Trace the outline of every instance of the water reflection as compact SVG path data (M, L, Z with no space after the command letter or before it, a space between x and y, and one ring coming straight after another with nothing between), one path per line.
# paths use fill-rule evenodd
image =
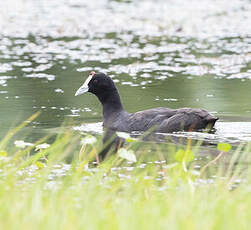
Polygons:
M216 113L221 120L217 138L225 138L226 133L231 134L230 130L239 125L231 122L244 122L232 138L238 140L248 140L251 132L248 123L250 115L251 62L250 31L247 27L251 10L249 1L230 1L212 2L208 0L201 2L197 0L189 1L174 1L170 4L163 0L155 1L90 1L66 0L52 1L46 0L42 2L32 1L4 1L0 10L0 106L1 137L12 126L25 119L38 110L42 112L37 121L30 124L31 133L42 133L46 130L60 127L65 119L70 118L72 126L94 123L94 126L100 126L101 116L101 109L95 97L88 95L78 98L73 97L75 91L91 70L106 72L113 78L119 89L125 108L130 112L161 106L174 108L183 107L200 107ZM89 132L96 132L96 128L89 127Z
M233 145L238 145L243 142L251 142L251 122L216 122L214 131L209 133L205 132L188 132L166 133L160 133L148 135L138 132L131 133L131 137L137 137L138 141L142 140L151 143L152 141L157 142L173 142L171 143L186 145L188 139L194 140L195 145L197 141L202 141L201 144L206 146L212 144L216 145L219 142L225 142L230 143ZM123 138L121 143L118 136L115 131L111 130L103 130L102 123L100 122L98 123L89 123L79 126L74 127L74 131L75 130L85 133L90 133L94 135L98 135L103 136L104 142L108 141L109 143L115 141L113 144L115 145L124 143ZM107 151L110 149L108 147Z

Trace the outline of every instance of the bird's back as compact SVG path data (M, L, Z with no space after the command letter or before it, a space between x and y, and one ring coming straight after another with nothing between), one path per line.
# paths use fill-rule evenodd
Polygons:
M129 113L122 111L112 117L110 117L109 121L104 122L104 126L114 129L118 131L130 132L135 131L145 131L155 127L156 131L165 133L178 131L183 130L187 131L191 129L195 130L207 128L209 125L212 127L217 119L217 118L212 115L205 110L201 109L184 108L178 109L173 109L161 107L158 108L150 109L133 113Z

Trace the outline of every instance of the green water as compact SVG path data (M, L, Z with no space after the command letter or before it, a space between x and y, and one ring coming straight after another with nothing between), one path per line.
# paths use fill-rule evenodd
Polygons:
M88 127L87 131L94 132L101 127L101 107L96 97L90 94L74 97L75 92L84 81L92 70L105 72L115 80L125 108L130 112L161 106L174 108L185 107L205 108L220 118L217 127L216 138L227 140L238 140L246 141L251 139L251 30L246 25L250 24L251 6L250 1L219 2L205 1L161 1L109 1L101 0L96 2L82 1L27 1L4 1L0 10L1 15L0 30L0 136L4 135L8 130L37 111L41 111L40 117L30 124L27 131L31 139L40 136L49 131L53 131L62 126L64 121L68 119L67 128L80 127L84 124L95 123ZM6 9L11 9L7 14Z

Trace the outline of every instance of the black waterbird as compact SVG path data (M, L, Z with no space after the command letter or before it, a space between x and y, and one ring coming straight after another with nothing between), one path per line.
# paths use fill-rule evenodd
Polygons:
M118 91L112 79L103 73L99 73L91 72L89 76L82 86L77 91L75 95L76 96L80 95L86 92L90 92L97 96L103 107L103 126L108 129L116 131L128 132L139 131L146 131L153 128L155 132L164 133L168 133L182 131L202 130L206 128L211 130L218 118L203 109L187 108L173 109L162 107L150 109L133 113L129 113L124 110Z

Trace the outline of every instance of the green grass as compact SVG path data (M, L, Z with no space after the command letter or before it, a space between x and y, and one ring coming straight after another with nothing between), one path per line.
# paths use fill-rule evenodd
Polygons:
M35 151L35 146L46 141L46 139L39 140L35 145L23 149L15 147L11 139L16 131L22 132L23 125L16 130L11 131L1 143L0 174L0 229L89 229L121 229L125 230L132 229L180 229L185 230L189 229L208 230L251 229L251 185L249 163L251 151L249 145L241 145L233 152L231 157L226 158L228 146L218 146L220 156L208 164L204 163L203 174L194 173L193 164L193 154L198 154L200 147L191 148L189 141L183 150L172 147L167 150L174 157L165 163L149 163L144 167L139 167L146 161L164 160L165 156L161 150L157 152L151 152L151 157L145 153L145 148L136 142L130 142L127 148L134 151L129 153L137 155L137 162L132 164L115 155L110 157L96 167L87 167L89 157L94 158L100 143L88 144L81 148L80 144L81 136L73 132L66 133L58 136L49 148ZM216 176L212 183L205 183L212 173ZM69 162L70 168L63 171L63 162ZM241 179L241 183L237 186L233 186L236 179ZM236 164L237 160L247 162L247 164Z

